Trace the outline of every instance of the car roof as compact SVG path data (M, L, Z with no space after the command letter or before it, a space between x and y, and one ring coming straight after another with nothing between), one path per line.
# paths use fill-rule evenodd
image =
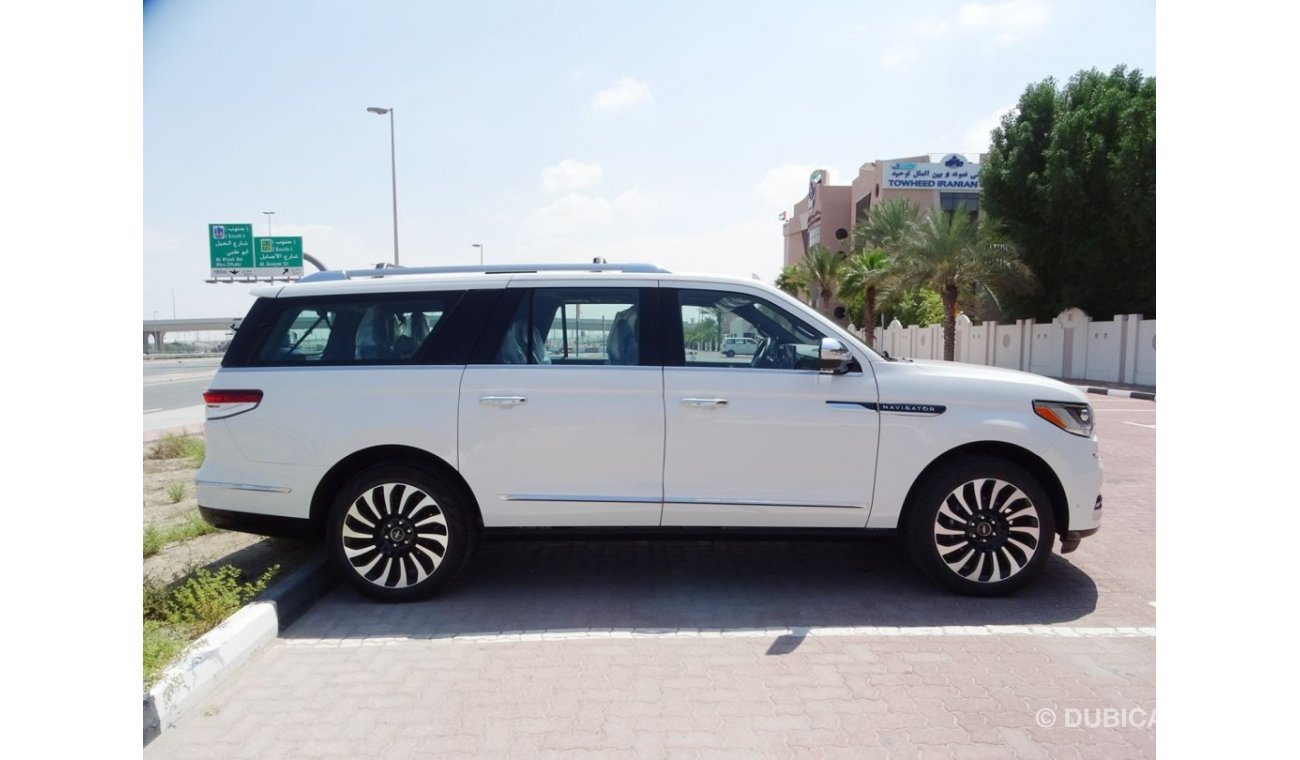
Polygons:
M573 284L624 283L708 283L757 286L766 291L772 287L756 280L716 274L672 273L657 268L626 271L592 271L581 264L572 269L555 269L525 271L525 267L502 267L497 270L451 271L403 271L399 268L345 272L330 278L310 276L294 283L257 287L252 292L254 296L275 298L358 293L406 292L434 289L481 289L507 287L512 282Z

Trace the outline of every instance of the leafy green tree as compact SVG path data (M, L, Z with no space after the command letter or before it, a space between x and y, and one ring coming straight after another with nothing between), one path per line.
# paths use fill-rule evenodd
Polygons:
M904 293L897 293L887 306L891 313L903 326L914 325L926 326L941 322L943 318L943 306L941 298L937 292L928 288L920 288Z
M966 212L960 204L955 212L946 212L938 208L932 209L917 228L917 233L907 244L896 263L900 281L905 286L931 288L939 294L943 307L944 359L951 361L955 355L955 322L959 297L963 291L969 293L978 289L990 293L1027 287L1032 281L1032 274L1018 256L1015 246L1005 241L993 225Z
M706 345L710 345L717 338L718 325L717 320L710 316L703 316L702 318L687 325L684 335L686 347L698 350L704 349Z
M802 294L808 290L805 272L799 265L791 265L783 268L775 283L776 287L790 295L802 300Z
M891 257L883 249L861 251L849 257L843 265L841 275L841 300L848 303L847 293L860 293L862 297L862 322L868 346L874 347L874 334L873 329L876 323L877 301L888 294L893 285L893 273Z
M1154 77L1143 77L1141 71L1119 66L1106 75L1094 69L1079 72L1060 90L1051 77L1028 87L1016 107L992 132L992 150L981 174L984 209L1006 226L1008 238L1016 244L1042 287L1036 297L1019 299L1024 315L1048 318L1074 305L1097 317L1139 312L1154 317L1156 308L1155 211L1156 193L1156 87Z
M809 249L804 260L800 263L810 292L815 298L815 307L828 317L832 317L830 305L834 294L839 288L840 275L845 259L843 255L832 251L818 243Z

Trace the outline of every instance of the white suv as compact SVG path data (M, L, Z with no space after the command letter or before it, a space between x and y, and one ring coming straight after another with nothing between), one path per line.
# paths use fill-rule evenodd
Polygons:
M924 572L959 592L993 596L1020 587L1039 571L1059 536L1064 553L1100 527L1102 475L1091 407L1080 390L1041 376L966 364L888 360L796 299L753 280L674 274L646 265L389 269L317 273L291 285L260 287L205 397L207 458L196 478L202 514L214 526L269 535L323 536L342 575L363 591L385 601L429 595L454 577L485 530L546 527L680 531L681 527L803 531L896 532ZM759 336L754 355L744 360L687 348L716 334L723 319L730 330ZM744 478L717 478L717 472L745 472Z

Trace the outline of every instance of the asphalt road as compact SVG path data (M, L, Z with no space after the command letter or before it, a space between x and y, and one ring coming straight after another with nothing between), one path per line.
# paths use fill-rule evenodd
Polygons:
M143 361L143 429L145 442L151 441L163 431L184 429L193 432L201 431L204 417L202 392L207 389L220 363L220 358L199 359L164 359Z
M1094 399L1106 476L1103 528L1072 554L1053 556L1036 582L1007 599L955 597L920 577L890 541L487 541L455 584L434 600L400 605L378 605L341 586L326 596L199 707L145 749L145 758L520 756L589 757L1150 757L1155 755L1155 402L1102 395Z

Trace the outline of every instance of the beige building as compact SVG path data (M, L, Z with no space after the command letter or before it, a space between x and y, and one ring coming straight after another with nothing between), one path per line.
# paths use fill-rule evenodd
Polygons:
M980 190L978 176L981 164L970 162L964 154L937 154L873 161L862 165L849 185L831 185L828 171L818 170L810 177L809 194L796 203L783 228L785 241L783 265L788 266L803 260L809 248L820 243L833 251L848 252L853 222L868 212L871 206L893 198L909 199L924 213L937 206L952 211L962 202L968 211L978 211Z
M926 154L925 155L869 162L860 167L856 177L847 185L831 185L828 171L818 169L810 176L809 193L795 204L792 214L786 216L783 231L785 237L783 266L795 265L802 261L811 247L819 243L834 252L847 253L850 249L853 223L867 214L872 206L889 199L900 198L911 201L924 213L937 206L951 212L963 203L968 212L979 212L979 172L986 155L980 155L980 163L971 162L965 154ZM838 301L832 310L836 319L843 319Z

